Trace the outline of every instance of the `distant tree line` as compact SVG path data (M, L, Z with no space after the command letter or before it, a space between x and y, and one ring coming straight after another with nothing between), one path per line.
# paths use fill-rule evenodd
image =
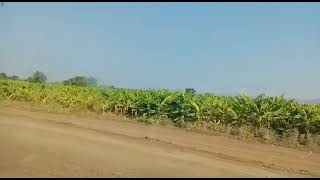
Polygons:
M93 77L80 76L76 76L71 78L70 78L61 82L55 82L55 84L60 84L76 86L89 87L111 88L113 89L115 88L114 86L110 86L102 85L98 86L97 79L96 79ZM47 81L47 77L43 72L37 71L34 73L29 77L25 79L22 79L18 76L17 75L9 76L5 73L0 73L0 79L5 79L18 80L31 82L38 83L46 83ZM185 91L186 93L195 94L196 94L196 90L193 88L186 88Z
M38 83L45 83L47 80L47 78L45 74L39 71L36 71L33 75L25 79L23 79L16 75L9 76L5 73L0 73L0 79L8 79L15 80L26 81Z
M63 81L62 82L58 82L56 83L61 83L65 85L84 86L93 87L97 87L97 80L93 77L77 76ZM38 83L46 83L47 81L47 77L43 72L37 71L34 73L29 77L25 79L23 79L16 75L10 76L9 76L5 73L0 73L0 79L5 79L18 80L31 82ZM106 85L105 87L107 87Z
M19 77L15 75L11 76L7 76L7 74L5 73L0 73L0 79L8 79L15 80L19 80Z

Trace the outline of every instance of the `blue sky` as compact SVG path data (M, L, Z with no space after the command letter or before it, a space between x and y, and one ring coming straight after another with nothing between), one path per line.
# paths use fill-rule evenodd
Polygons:
M256 95L263 92L269 95L280 95L284 93L287 97L303 98L307 99L320 97L320 85L318 81L320 74L320 3L8 3L0 9L0 71L25 77L37 69L47 74L49 81L60 81L76 75L94 76L102 83L127 88L165 88L175 90L191 87L201 92L212 92L225 94L244 93L251 95Z

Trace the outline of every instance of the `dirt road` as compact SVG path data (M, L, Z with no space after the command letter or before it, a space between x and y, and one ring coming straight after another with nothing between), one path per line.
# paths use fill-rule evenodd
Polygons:
M224 137L201 135L172 128L150 126L111 117L106 119L72 115L50 113L42 111L29 110L11 106L0 106L0 177L320 177L320 154L301 151L294 149L261 144L254 144L238 142Z

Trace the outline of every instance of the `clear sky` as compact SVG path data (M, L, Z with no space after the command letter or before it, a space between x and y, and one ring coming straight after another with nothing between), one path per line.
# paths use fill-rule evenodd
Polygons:
M194 88L198 91L230 94L242 92L251 95L256 95L263 92L269 95L279 95L283 93L288 97L303 98L307 99L320 97L320 3L6 3L0 10L0 72L5 72L10 75L16 74L25 78L37 69L47 74L49 81L60 81L76 75L95 76L101 83L126 88L165 88L175 90L181 90L188 87Z

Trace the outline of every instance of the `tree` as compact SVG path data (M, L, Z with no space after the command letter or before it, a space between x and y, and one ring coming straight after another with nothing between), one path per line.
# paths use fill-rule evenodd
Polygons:
M68 79L68 80L63 81L63 84L68 85L82 86L86 86L86 78L83 76L76 76L76 77Z
M19 76L15 75L11 76L9 76L5 73L0 73L0 79L8 79L15 80L19 80Z
M97 80L94 78L92 77L88 77L90 78L83 76L77 76L72 78L71 78L67 80L63 81L63 84L67 85L84 86L96 87L97 85Z
M0 73L0 79L6 79L7 77L6 73Z
M89 77L88 79L87 77L87 86L94 87L98 86L97 85L97 80L94 78L93 77Z
M193 88L186 88L185 91L186 93L195 94L196 92L197 91Z
M47 78L45 74L39 71L36 71L31 77L27 78L27 81L39 83L45 83L47 80Z

